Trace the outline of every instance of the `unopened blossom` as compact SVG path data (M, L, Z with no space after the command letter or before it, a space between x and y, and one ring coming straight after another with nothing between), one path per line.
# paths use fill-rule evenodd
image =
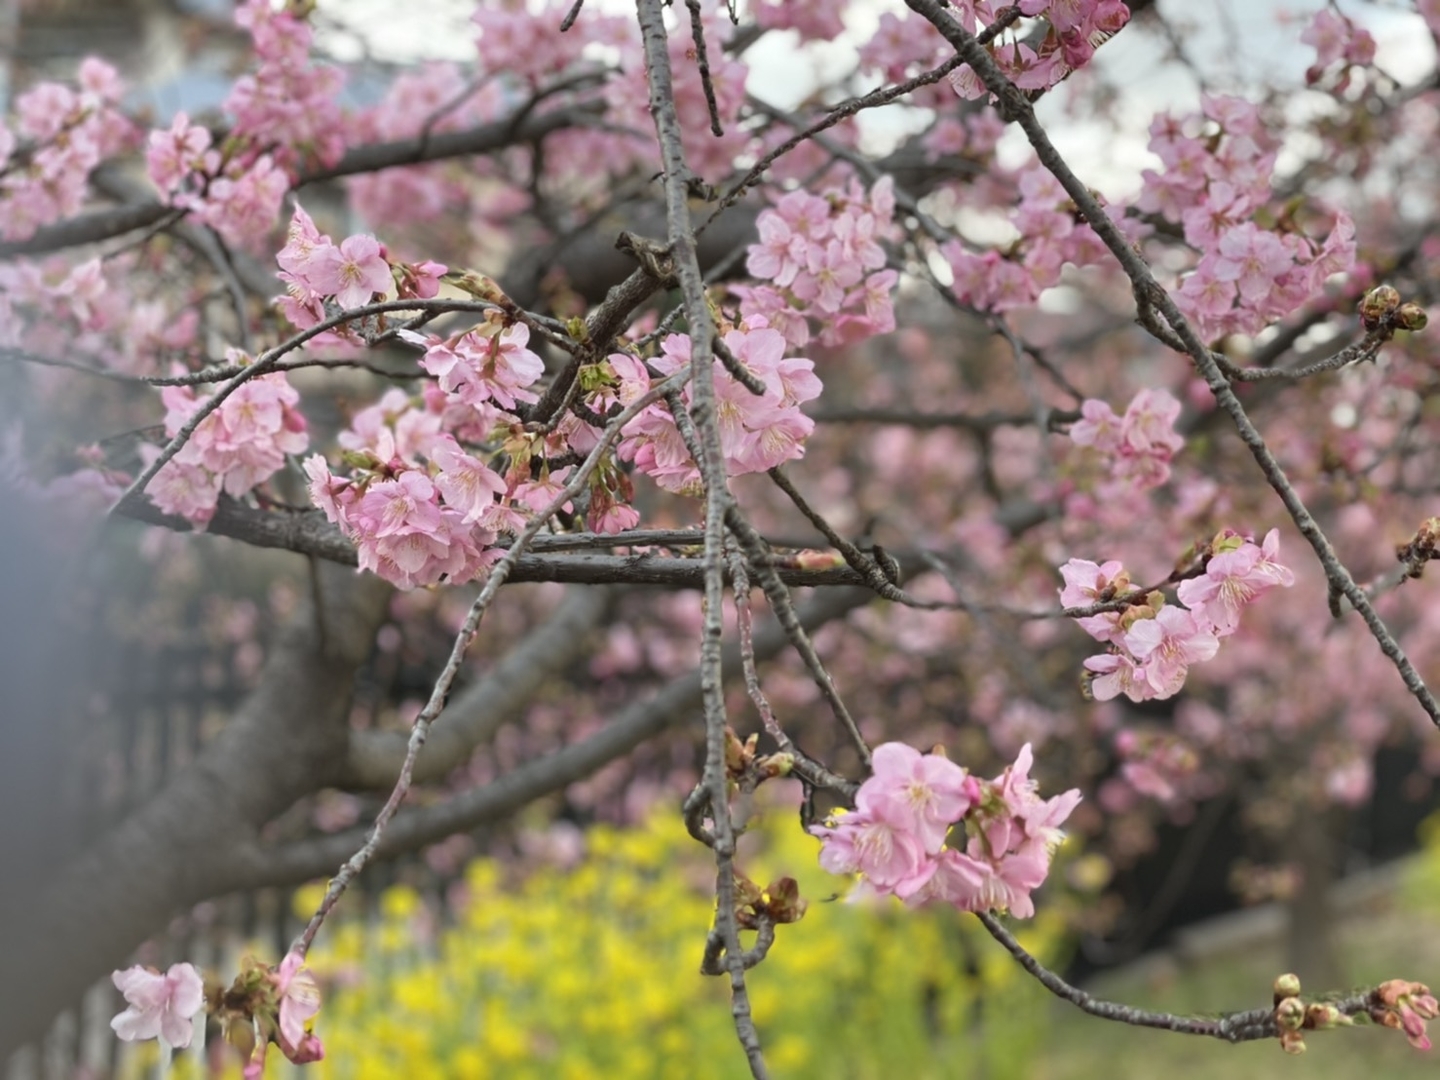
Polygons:
M193 1036L194 1018L204 1006L204 981L195 968L187 963L176 963L164 974L138 965L112 974L112 980L127 1001L127 1008L111 1020L111 1026L121 1040L134 1041L161 1037L174 1048L188 1047Z
M1433 1046L1426 1032L1427 1021L1440 1016L1440 1003L1425 984L1396 979L1380 984L1375 993L1380 1006L1371 1009L1373 1018L1385 1026L1402 1030L1410 1044L1417 1049L1428 1050Z

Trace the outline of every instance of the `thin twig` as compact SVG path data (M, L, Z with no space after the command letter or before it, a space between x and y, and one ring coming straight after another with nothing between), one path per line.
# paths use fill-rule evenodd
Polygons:
M722 622L725 514L732 504L716 418L713 360L714 327L706 299L687 202L689 172L684 156L661 0L637 0L637 16L641 32L651 109L662 160L669 249L681 291L691 339L691 413L699 444L695 456L705 493L705 601L700 670L705 728L706 757L702 783L708 789L716 860L716 909L714 931L721 939L730 980L733 1023L754 1080L766 1080L768 1075L746 988L744 960L736 919L734 869L735 835L728 802L728 781L724 762L726 721L722 674Z
M1024 969L1053 994L1075 1005L1089 1015L1134 1026L1155 1028L1178 1033L1211 1037L1234 1043L1279 1037L1273 1007L1224 1014L1217 1018L1193 1017L1151 1011L1099 999L1072 985L1046 967L1023 947L994 916L986 912L978 912L977 917L995 940L1005 947ZM1373 990L1337 1001L1325 1000L1344 1015L1351 1016L1368 1012L1374 998Z

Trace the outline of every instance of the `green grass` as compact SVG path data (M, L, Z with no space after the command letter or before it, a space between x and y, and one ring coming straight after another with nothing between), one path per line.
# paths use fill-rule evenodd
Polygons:
M1218 1041L1130 1027L1087 1016L1068 1004L1055 1002L1053 1025L1034 1080L1240 1080L1278 1078L1289 1080L1402 1080L1440 1077L1440 1051L1420 1052L1410 1047L1399 1032L1370 1027L1309 1033L1305 1055L1286 1055L1273 1040L1232 1046ZM1147 964L1144 972L1108 976L1087 987L1095 996L1157 1010L1203 1015L1268 1005L1273 979L1285 970L1279 945L1244 949L1183 966ZM1416 914L1414 905L1396 901L1347 919L1339 929L1340 952L1350 984L1356 987L1402 977L1440 986L1440 913Z

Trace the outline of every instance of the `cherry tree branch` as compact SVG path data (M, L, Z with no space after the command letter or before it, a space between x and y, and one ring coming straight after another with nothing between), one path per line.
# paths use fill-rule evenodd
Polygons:
M746 989L744 960L734 908L735 886L734 874L735 832L730 812L725 757L726 722L722 664L725 519L734 504L727 487L727 473L717 426L713 368L715 328L708 307L688 205L689 170L685 161L675 99L661 0L636 0L650 99L649 103L662 159L670 257L678 279L691 342L691 416L698 445L692 449L705 492L705 584L700 676L704 707L706 756L702 783L708 794L716 861L716 909L714 932L722 939L731 988L732 1017L753 1078L763 1080L768 1076ZM671 405L679 425L683 412Z
M593 631L612 608L616 593L605 587L572 587L559 607L507 651L504 657L446 707L447 723L434 731L416 760L412 776L414 784L438 780L468 760L478 746L490 742L501 727L524 715L535 694L548 683L564 676L592 649ZM408 738L398 732L359 731L352 734L345 774L336 784L346 790L384 789L393 784L407 754Z
M531 545L539 550L518 557L508 578L509 582L548 582L593 585L650 585L677 588L702 588L704 581L704 559L658 554L647 551L616 555L570 553L570 548L663 544L667 541L645 538L649 531L641 531L637 540L618 533L604 539L590 533L537 536ZM317 510L265 511L222 497L205 533L239 540L253 546L282 549L350 566L359 565L354 543ZM845 586L864 584L864 579L848 567L813 569L781 564L774 571L786 584L798 587ZM196 531L186 519L164 514L150 502L142 501L123 509L124 517L182 532ZM687 533L680 533L686 546L701 542Z
M986 912L979 912L976 916L995 940L1005 947L1027 972L1054 995L1075 1005L1089 1015L1133 1026L1148 1027L1184 1034L1212 1037L1232 1043L1238 1043L1279 1037L1274 1008L1261 1008L1222 1015L1216 1018L1192 1017L1152 1011L1099 999L1072 985L1046 967L1023 947L996 917ZM1325 1000L1343 1016L1352 1016L1367 1013L1376 1000L1373 990L1334 1001Z
M359 146L348 151L335 166L302 172L293 187L396 167L459 157L487 154L514 145L532 143L553 132L583 124L599 116L604 104L597 101L580 103L535 116L524 107L515 116L459 132L431 133L413 138ZM157 200L129 204L91 212L41 228L29 239L0 244L0 258L46 253L80 245L95 243L156 224L172 212L172 208Z

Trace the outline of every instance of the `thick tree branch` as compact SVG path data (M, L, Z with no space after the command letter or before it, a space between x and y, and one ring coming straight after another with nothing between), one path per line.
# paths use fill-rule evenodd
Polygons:
M513 117L459 132L432 133L405 140L359 146L348 151L335 166L301 173L294 187L394 167L451 158L491 153L509 146L532 143L553 132L584 123L602 111L602 102L581 103L542 114L527 114L517 123ZM155 199L86 213L45 227L26 240L0 244L0 258L45 253L79 245L98 242L157 224L172 209ZM524 107L517 116L529 111Z
M56 1013L78 999L100 971L123 962L129 952L187 906L228 890L234 877L231 853L235 845L303 796L337 779L345 757L351 685L355 672L368 656L392 589L377 579L357 579L336 567L319 567L319 618L313 608L304 608L271 651L258 688L194 764L180 772L149 801L78 856L0 928L0 947L15 987L0 1012L0 1061L41 1031Z
M614 594L603 588L577 586L543 623L513 646L499 663L446 707L445 723L434 730L416 763L414 781L421 784L438 779L467 760L476 748L490 741L500 727L521 717L536 694L547 682L566 673L590 649L591 633L611 607ZM399 732L353 732L346 771L338 786L347 789L389 789L405 758L407 737Z
M651 699L626 708L598 733L561 750L525 764L483 786L436 805L402 810L392 821L376 853L383 858L409 852L458 832L506 817L531 802L586 777L670 727L693 719L702 702L699 673L695 672L672 681ZM249 843L233 853L230 889L299 884L330 873L364 840L365 830L354 829L277 848ZM851 588L825 592L797 610L801 624L812 631L875 599L869 590ZM772 624L755 635L754 650L757 661L772 658L787 648L789 638L781 628ZM737 643L723 650L726 668L738 672L741 659Z
M678 588L704 587L704 560L651 554L605 555L541 551L521 556L506 579L511 582L553 582L569 584L663 585ZM230 537L258 547L280 548L350 566L358 565L354 546L320 511L280 512L258 510L224 498L207 528L210 534ZM809 570L796 567L778 567L776 571L786 584L796 586L862 585L863 579L849 568ZM188 522L162 513L149 502L127 505L125 513L134 519L184 532L192 530Z

